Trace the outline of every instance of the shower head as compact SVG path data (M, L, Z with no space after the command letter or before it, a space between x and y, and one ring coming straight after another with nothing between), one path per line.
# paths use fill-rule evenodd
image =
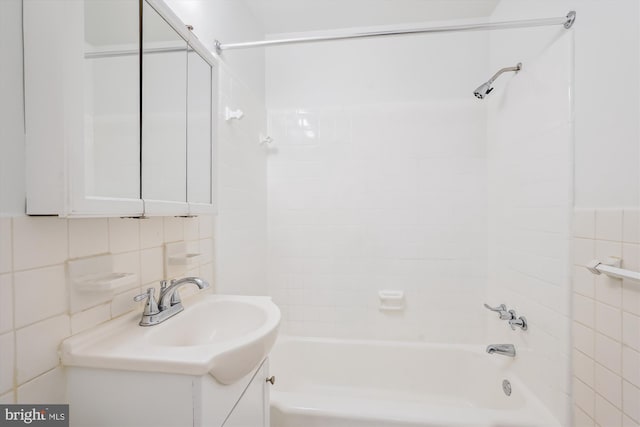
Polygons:
M474 95L479 99L482 99L487 95L493 90L493 87L491 87L491 82L488 82L484 83L480 86L474 91Z
M483 99L487 95L493 90L492 84L502 73L511 71L512 72L519 72L522 68L522 63L518 63L515 67L507 67L500 70L486 82L481 85L474 91L474 95L479 99Z

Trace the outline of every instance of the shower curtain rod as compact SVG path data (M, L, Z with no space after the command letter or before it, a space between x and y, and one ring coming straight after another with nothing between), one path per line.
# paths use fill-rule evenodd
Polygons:
M377 37L380 36L394 36L429 33L461 32L468 31L520 28L558 25L562 25L567 29L571 28L576 18L576 11L571 11L564 17L500 22L459 25L449 26L416 28L366 32L357 32L350 34L320 36L248 42L236 43L225 43L215 40L216 53L220 54L225 50L250 48L326 41Z

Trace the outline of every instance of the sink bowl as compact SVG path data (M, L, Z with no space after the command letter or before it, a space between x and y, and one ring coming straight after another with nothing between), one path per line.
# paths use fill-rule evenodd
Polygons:
M236 300L222 300L208 299L166 321L163 328L153 328L146 339L152 344L167 346L199 346L217 343L243 336L256 330L267 321L267 313L259 306Z
M97 368L195 375L210 374L223 384L231 384L251 372L268 354L275 341L280 320L280 311L268 297L217 295L208 294L195 296L184 301L184 311L155 326L143 327L138 325L141 313L137 312L105 323L93 329L74 336L64 341L62 348L62 360L65 365Z

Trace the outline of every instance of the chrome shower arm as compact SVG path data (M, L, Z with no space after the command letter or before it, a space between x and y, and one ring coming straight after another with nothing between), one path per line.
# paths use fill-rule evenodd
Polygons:
M522 63L518 63L516 66L512 67L507 67L503 68L498 71L489 79L487 83L490 84L494 82L500 75L506 72L519 72L522 68Z

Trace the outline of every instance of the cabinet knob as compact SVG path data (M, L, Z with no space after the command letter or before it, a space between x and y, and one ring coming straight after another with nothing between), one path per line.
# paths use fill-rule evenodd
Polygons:
M272 384L273 386L275 383L275 376L271 376L267 378L266 377L266 382L268 382Z

